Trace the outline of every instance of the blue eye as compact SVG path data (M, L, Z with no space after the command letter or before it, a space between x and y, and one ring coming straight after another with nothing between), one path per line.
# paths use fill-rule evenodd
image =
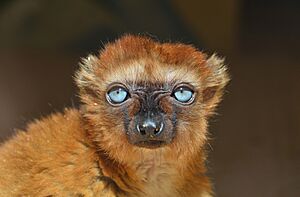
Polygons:
M180 87L176 89L173 94L174 94L175 99L179 101L179 102L186 103L190 101L193 97L193 93L194 93L190 88L186 87Z
M127 101L128 96L128 92L125 88L118 86L113 88L107 93L107 95L108 101L112 103L113 104L119 104L125 101L126 99Z

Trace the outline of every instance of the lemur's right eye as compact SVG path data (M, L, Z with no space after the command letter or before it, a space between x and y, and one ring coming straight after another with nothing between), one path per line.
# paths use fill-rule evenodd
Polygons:
M121 86L115 86L113 87L107 92L107 96L106 96L109 103L114 104L120 104L124 102L128 99L129 95L128 91L123 87Z

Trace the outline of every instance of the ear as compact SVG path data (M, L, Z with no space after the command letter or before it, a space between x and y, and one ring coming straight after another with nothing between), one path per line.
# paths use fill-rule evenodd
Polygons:
M204 89L202 93L203 97L203 101L206 107L207 113L210 114L212 113L217 105L220 101L225 87L228 83L229 82L229 78L226 65L224 65L224 59L222 59L213 54L212 56L207 59L206 64L207 68L210 70L210 74L206 79L205 84L206 84Z
M80 64L79 62L80 67L78 71L76 72L75 77L75 81L80 90L80 96L83 101L87 98L84 96L91 96L91 98L96 98L99 96L98 91L97 93L98 89L99 83L97 83L96 70L95 70L98 66L98 60L99 60L96 56L90 55L86 58L81 60Z

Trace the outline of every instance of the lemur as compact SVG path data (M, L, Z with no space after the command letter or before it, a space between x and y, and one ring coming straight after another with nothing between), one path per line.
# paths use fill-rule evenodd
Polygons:
M194 197L206 197L213 196L210 181L206 174L206 152L208 119L213 113L223 94L224 88L229 80L227 69L222 59L214 55L209 57L192 46L179 43L162 43L145 36L125 35L113 42L109 43L96 55L90 55L81 61L80 67L75 76L75 81L79 88L79 93L82 103L79 109L72 108L66 109L61 113L56 113L30 123L25 131L19 131L9 140L3 143L0 148L0 196L105 196L112 197L119 196L140 197L144 196L155 197L179 196Z

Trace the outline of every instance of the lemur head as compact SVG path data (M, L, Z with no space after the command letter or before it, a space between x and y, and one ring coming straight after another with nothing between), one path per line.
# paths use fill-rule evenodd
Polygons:
M91 55L82 61L81 67L76 76L76 81L80 89L80 94L83 104L82 112L90 127L89 133L98 148L108 153L113 159L124 162L134 159L140 152L149 153L159 150L168 156L172 155L176 158L191 156L199 151L206 141L207 119L213 112L221 98L223 90L229 79L223 61L214 55L208 58L205 54L201 53L192 46L178 43L160 43L146 37L126 35L112 43L106 45L99 55L95 56Z

